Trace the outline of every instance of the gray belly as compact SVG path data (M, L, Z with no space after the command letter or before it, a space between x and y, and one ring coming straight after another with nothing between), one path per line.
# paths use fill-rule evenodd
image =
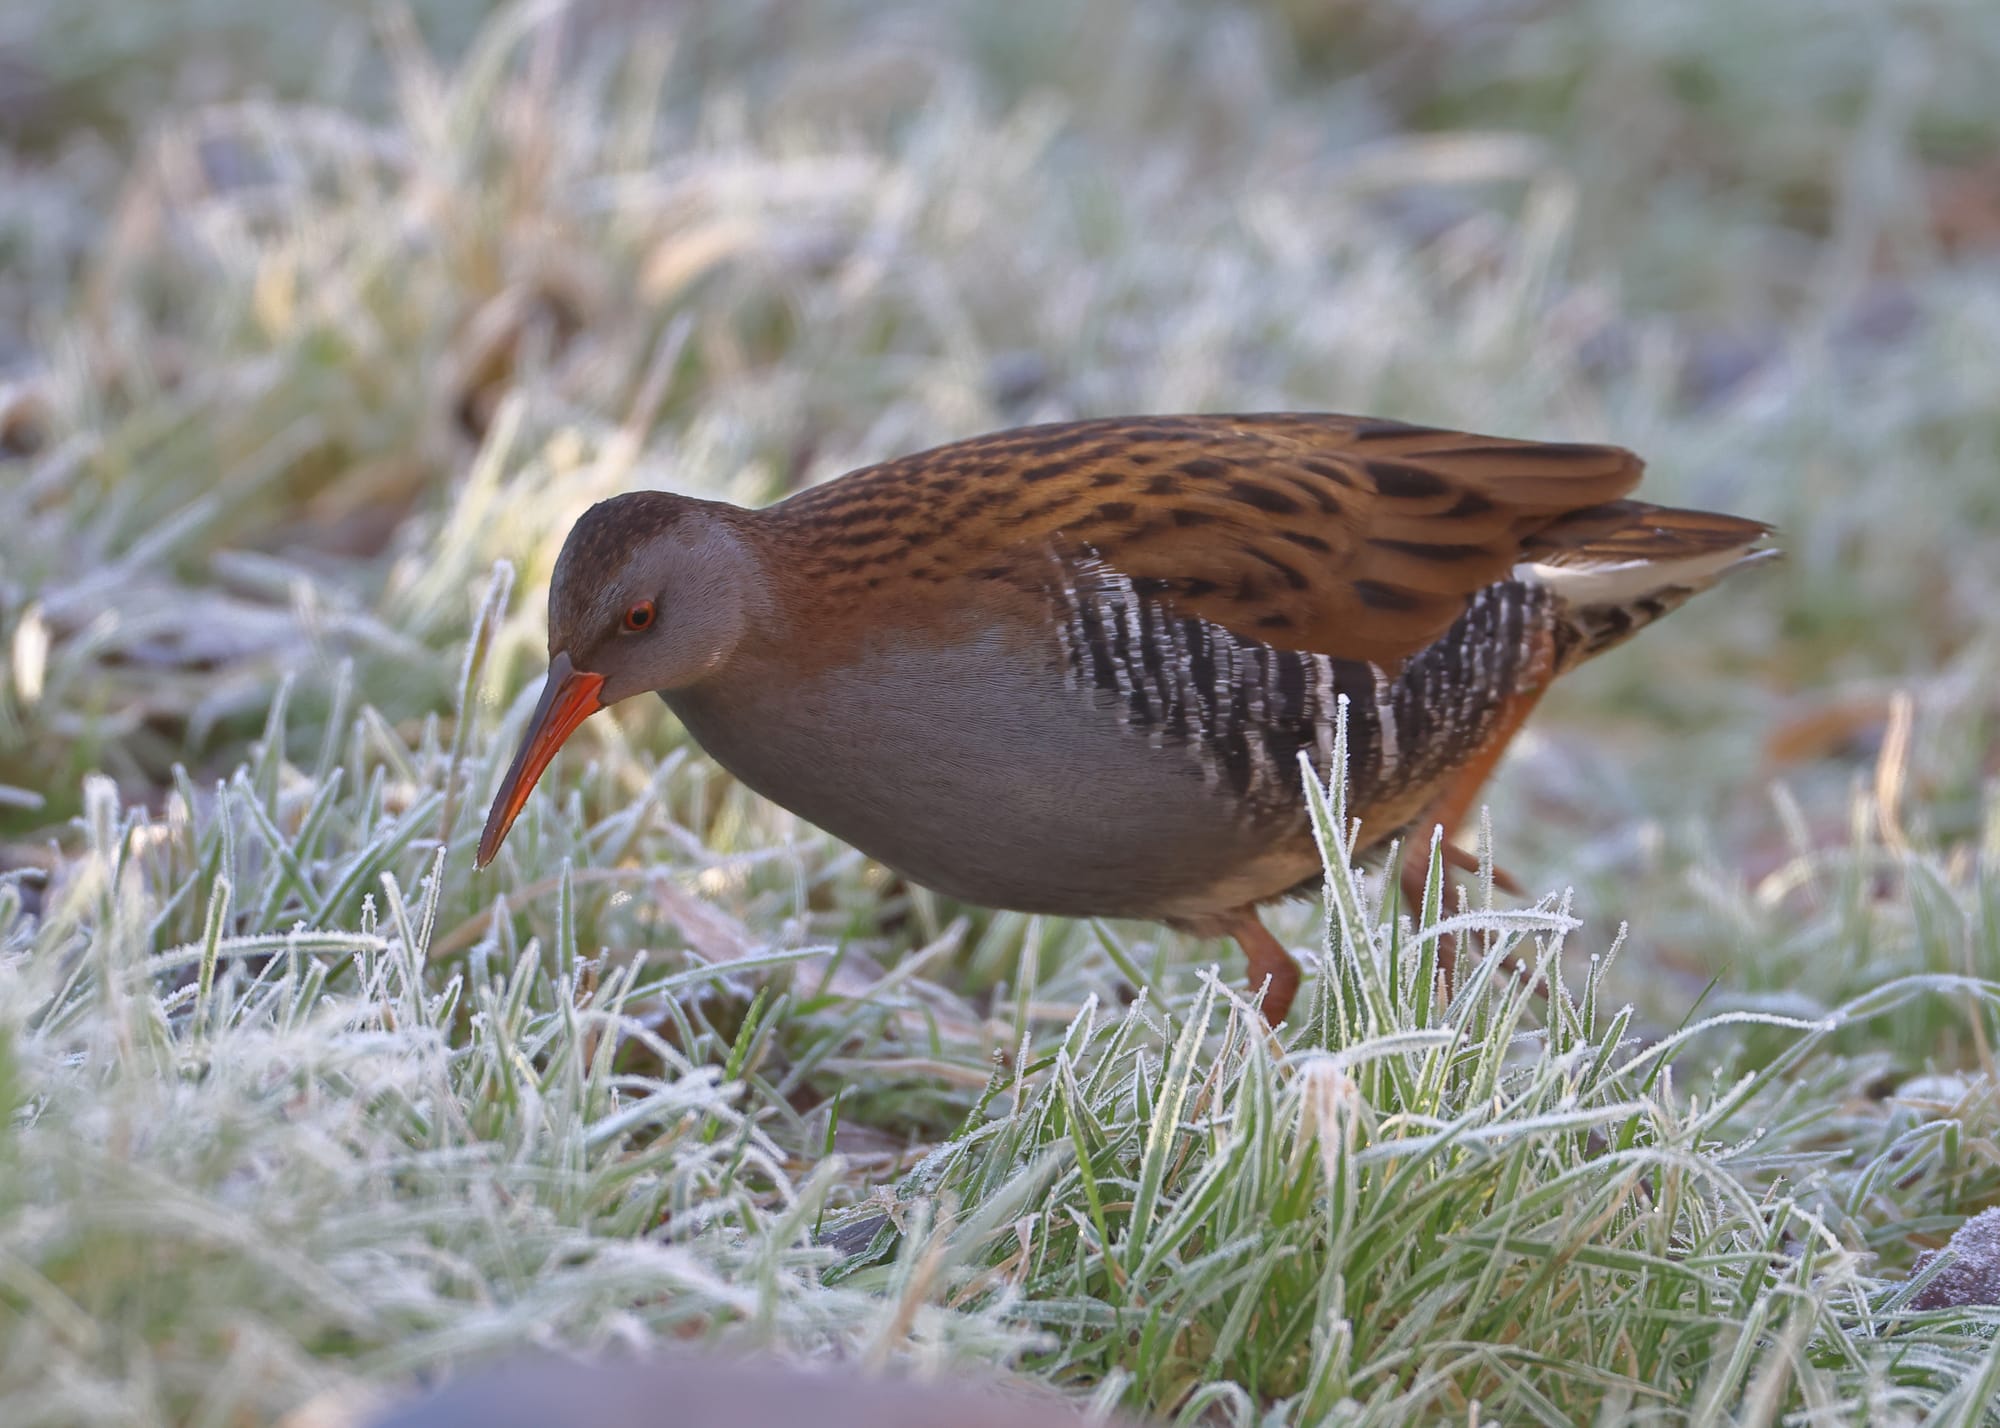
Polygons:
M1318 859L1300 810L1248 819L1239 800L1177 742L1130 729L1101 691L1066 686L1059 665L997 638L944 651L877 650L802 683L744 678L675 693L666 700L704 749L746 785L923 885L967 901L1022 911L1160 919L1198 928L1217 914L1280 895L1317 871Z

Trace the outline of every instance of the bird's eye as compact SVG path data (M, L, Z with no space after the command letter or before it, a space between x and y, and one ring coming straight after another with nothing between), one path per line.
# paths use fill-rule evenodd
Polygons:
M641 601L629 607L623 618L623 628L629 632L639 632L649 628L654 621L656 613L654 604L650 601Z

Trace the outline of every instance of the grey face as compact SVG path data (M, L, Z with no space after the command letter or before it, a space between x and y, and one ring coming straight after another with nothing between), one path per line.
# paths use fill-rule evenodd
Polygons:
M570 734L595 711L639 693L694 688L723 665L751 625L752 613L767 611L762 569L732 522L731 509L660 493L637 493L597 504L576 524L559 558L550 589L550 669L543 695L489 814L476 861L482 866L490 862L543 770Z
M549 638L551 655L566 654L575 670L602 676L605 705L643 692L686 688L717 668L741 639L756 571L754 559L717 507L664 493L646 492L617 497L591 508L573 530L556 565L550 591Z

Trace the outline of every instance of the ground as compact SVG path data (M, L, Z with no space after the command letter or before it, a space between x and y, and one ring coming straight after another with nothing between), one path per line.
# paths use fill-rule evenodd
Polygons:
M1990 1422L2000 1369L1995 1310L1950 1305L1910 1268L2000 1193L2000 159L2000 9L1983 0L1656 0L1198 3L1187 0L482 5L19 0L0 15L0 1087L0 1418L11 1424L238 1424L364 1404L526 1344L613 1351L692 1339L927 1371L979 1363L1180 1423ZM646 485L759 501L870 460L1011 423L1118 411L1267 408L1357 411L1517 435L1622 441L1649 459L1648 493L1774 521L1787 558L1703 598L1558 690L1492 789L1492 844L1530 895L1481 897L1458 926L1561 980L1550 1002L1495 971L1447 1005L1427 990L1430 947L1340 855L1338 807L1325 807L1329 896L1278 921L1321 968L1279 1043L1236 1004L1237 954L1138 925L1067 925L942 903L732 785L653 707L593 720L552 772L491 871L471 869L481 814L540 684L545 584L564 531L591 500Z

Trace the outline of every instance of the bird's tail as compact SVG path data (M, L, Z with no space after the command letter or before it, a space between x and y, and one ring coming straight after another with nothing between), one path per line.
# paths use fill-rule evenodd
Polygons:
M1766 543L1774 531L1765 523L1720 513L1662 507L1636 501L1618 501L1582 510L1545 528L1527 543L1515 576L1545 587L1557 599L1562 616L1558 631L1558 664L1566 668L1610 649L1728 575L1780 553Z

